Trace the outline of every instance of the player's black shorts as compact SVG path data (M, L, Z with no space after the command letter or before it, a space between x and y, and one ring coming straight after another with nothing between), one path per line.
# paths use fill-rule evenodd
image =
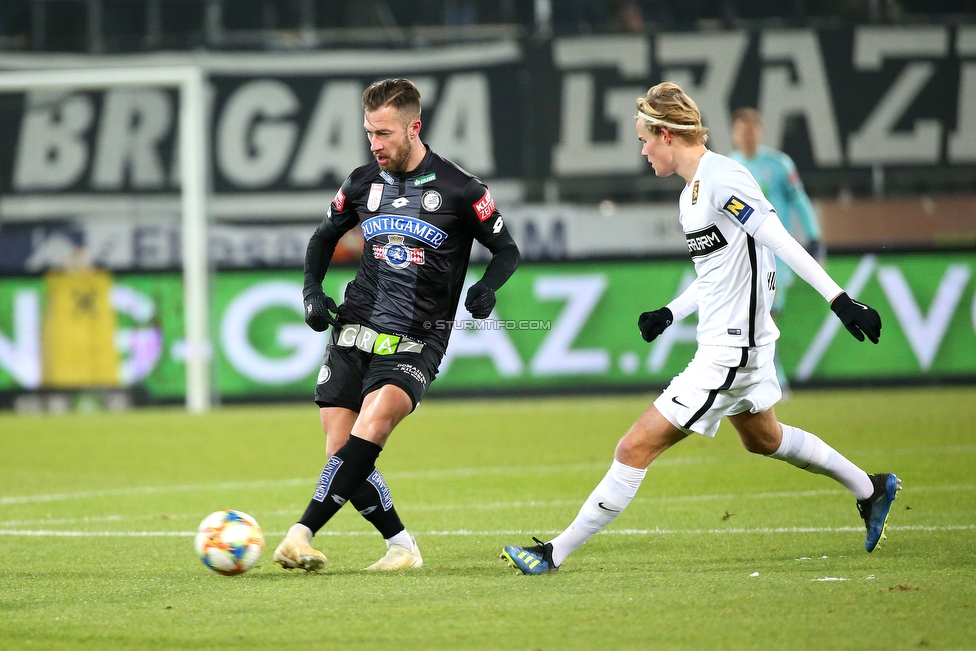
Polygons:
M379 333L363 326L346 324L338 328L333 328L318 377L315 393L315 402L320 407L340 407L359 412L365 396L385 385L393 385L403 389L410 397L415 410L438 372L441 355L430 347L408 339Z

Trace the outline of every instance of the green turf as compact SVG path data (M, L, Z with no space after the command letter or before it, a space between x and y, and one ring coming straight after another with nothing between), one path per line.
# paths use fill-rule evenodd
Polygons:
M868 471L895 470L905 481L881 549L868 556L852 498L832 481L744 452L726 423L715 440L691 437L654 463L632 507L549 576L519 577L497 558L502 546L561 531L606 470L616 441L646 405L650 396L510 401L429 401L399 427L379 461L407 525L418 537L426 564L422 569L375 576L359 571L384 553L382 541L352 509L344 509L315 540L331 559L323 575L286 572L271 563L270 550L302 512L325 457L315 406L227 408L201 418L175 410L141 411L120 415L0 417L0 649L725 649L976 648L976 389L801 392L778 408L779 419L816 432ZM269 544L257 568L237 578L208 572L194 556L190 533L208 512L225 508L245 510L265 528Z

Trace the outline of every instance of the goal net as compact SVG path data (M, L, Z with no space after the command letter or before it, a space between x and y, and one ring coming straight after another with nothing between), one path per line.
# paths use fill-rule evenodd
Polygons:
M206 195L207 190L206 135L203 74L198 67L113 68L0 72L0 93L5 98L17 93L26 97L122 89L174 89L178 95L177 140L174 146L174 169L178 168L179 209L181 217L181 260L183 283L183 359L185 363L185 402L189 412L206 412L211 406L210 352L208 318L208 273ZM94 341L100 337L85 337L80 317L62 316L58 327L48 318L42 323L17 315L37 312L37 299L23 293L13 299L13 316L6 336L0 328L0 360L11 374L18 376L23 389L42 388L42 377L57 376L65 387L71 386L71 373L77 369L80 351L113 365L111 333L105 342ZM89 314L97 314L100 301L107 301L106 274L91 270L84 276L54 278L59 289L90 307ZM71 151L45 151L41 143L40 151L28 152L40 164L51 163L50 158L60 156L70 159ZM58 298L48 287L47 312L59 311ZM124 372L112 367L105 375L125 385ZM38 133L57 128L57 123L36 125ZM49 368L52 358L61 355L58 372ZM99 364L89 363L94 378L99 377ZM43 330L44 351L39 350L39 328ZM60 200L70 203L71 197L61 196ZM102 134L108 141L117 136ZM14 164L13 176L20 171Z

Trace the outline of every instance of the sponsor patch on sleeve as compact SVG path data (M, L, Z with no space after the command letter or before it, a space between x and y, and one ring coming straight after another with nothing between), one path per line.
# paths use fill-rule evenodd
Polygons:
M341 188L337 192L332 203L335 207L337 211L342 212L346 198Z
M754 209L736 196L732 195L722 208L732 215L740 224L745 224L753 213Z
M471 205L480 221L486 221L495 211L495 204L487 188L486 188L484 196L478 201Z

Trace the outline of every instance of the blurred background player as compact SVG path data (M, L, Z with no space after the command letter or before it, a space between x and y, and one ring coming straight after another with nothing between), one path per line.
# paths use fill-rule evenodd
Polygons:
M813 434L777 421L773 407L782 395L772 363L779 331L769 315L774 289L767 279L775 267L774 254L782 258L829 302L831 309L857 339L878 343L882 323L877 311L850 298L784 228L751 174L741 164L706 149L707 129L702 126L699 108L676 84L663 81L637 100L636 128L643 155L661 178L677 174L687 183L679 199L680 222L695 266L696 278L684 292L665 307L641 314L637 323L644 341L651 342L675 321L699 311L696 356L634 424L618 443L610 470L583 505L572 525L550 541L527 547L505 546L501 556L524 575L554 572L570 554L615 519L632 501L653 459L692 433L713 437L723 417L728 417L747 451L782 460L807 471L828 476L846 487L857 499L857 507L866 527L865 551L872 552L879 544L900 481L891 472L869 475Z
M486 187L480 180L428 149L420 139L421 97L412 81L397 78L375 82L363 92L364 126L374 160L354 170L339 189L324 219L308 243L303 294L306 323L317 332L333 328L314 392L327 442L327 461L306 511L274 552L274 561L286 569L320 570L328 559L311 545L312 536L348 501L381 532L389 548L386 555L366 570L387 570L421 567L423 561L416 540L407 532L394 507L390 489L374 463L396 425L417 407L436 375L450 336L475 238L493 253L482 278L469 288L464 305L474 318L487 319L495 305L495 293L517 268L521 256ZM347 287L341 307L322 291L322 283L339 239L358 223L367 242L357 275Z
M764 136L761 115L755 108L744 107L733 111L732 137L736 148L729 157L745 166L757 181L763 193L772 205L788 233L801 242L805 242L807 251L823 265L825 252L817 216L812 204L804 189L794 162L787 154L762 144ZM774 319L785 306L787 291L796 278L793 270L777 257L775 284L776 292L771 312ZM785 396L789 396L789 384L778 355L775 360L777 376Z

